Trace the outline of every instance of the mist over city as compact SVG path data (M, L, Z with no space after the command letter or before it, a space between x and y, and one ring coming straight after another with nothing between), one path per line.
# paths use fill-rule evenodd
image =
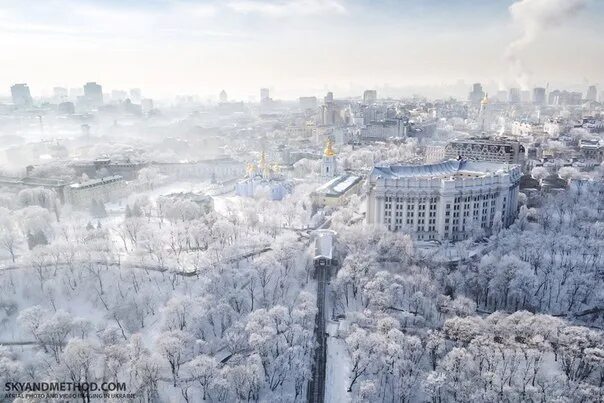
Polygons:
M604 41L604 2L593 0L379 0L149 0L53 0L31 3L0 0L0 341L0 402L400 402L604 402Z

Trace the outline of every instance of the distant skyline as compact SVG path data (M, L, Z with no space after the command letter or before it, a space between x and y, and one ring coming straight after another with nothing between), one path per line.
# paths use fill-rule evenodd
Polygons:
M544 85L548 82L581 85L598 84L598 90L604 90L604 26L604 2L592 0L450 1L422 0L292 0L274 1L252 0L198 1L130 0L49 0L32 6L23 2L0 0L0 66L0 94L8 95L11 84L27 82L35 98L57 86L78 87L89 81L97 81L106 90L140 88L148 95L156 97L189 94L217 97L221 89L225 89L231 98L246 99L250 96L258 97L259 87L273 88L276 97L287 98L328 89L433 86L456 81L494 83L502 87ZM509 46L524 35L532 37L516 48L513 59L509 57ZM516 9L525 14L510 13L512 3L525 3ZM548 6L566 13L550 16ZM535 25L527 25L526 18L536 18ZM517 71L522 63L522 75Z

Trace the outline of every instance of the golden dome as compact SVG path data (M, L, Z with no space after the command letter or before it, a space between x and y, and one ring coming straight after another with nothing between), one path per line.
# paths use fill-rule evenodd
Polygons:
M487 95L486 93L484 97L481 101L481 105L488 105L489 103L488 93Z
M328 138L325 149L324 150L324 156L328 157L332 157L336 155L332 147L333 145L331 138Z

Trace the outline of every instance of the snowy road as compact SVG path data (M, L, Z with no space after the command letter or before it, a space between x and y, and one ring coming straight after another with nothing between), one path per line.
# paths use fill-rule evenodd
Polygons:
M351 394L347 390L350 380L349 378L351 365L350 358L346 346L345 341L337 336L338 322L330 322L327 326L327 331L329 335L327 338L327 358L326 369L325 392L325 403L342 403L351 401Z

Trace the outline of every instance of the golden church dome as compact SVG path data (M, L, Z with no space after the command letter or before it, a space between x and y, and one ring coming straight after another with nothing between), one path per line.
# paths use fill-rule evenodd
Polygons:
M332 138L328 138L325 149L324 150L324 156L329 157L333 157L336 155L332 147L333 147L333 143L331 139Z

